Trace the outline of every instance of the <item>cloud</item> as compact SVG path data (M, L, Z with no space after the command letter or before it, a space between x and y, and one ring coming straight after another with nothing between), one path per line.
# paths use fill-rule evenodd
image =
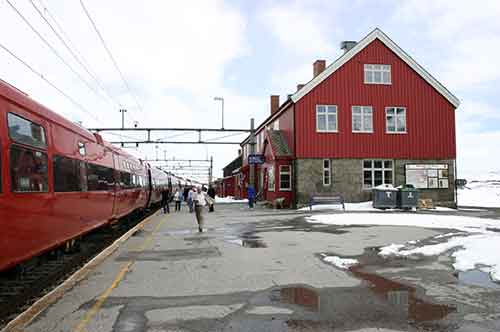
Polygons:
M323 54L324 56L336 53L336 47L333 46L332 41L338 29L333 26L335 11L329 6L328 15L324 15L324 12L316 10L315 2L302 2L296 1L291 3L273 3L262 8L260 17L262 21L283 46L297 55L316 56Z

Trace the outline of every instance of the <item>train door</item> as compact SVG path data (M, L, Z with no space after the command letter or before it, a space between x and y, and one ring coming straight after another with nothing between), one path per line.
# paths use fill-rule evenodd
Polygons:
M3 139L2 161L3 172L2 183L3 206L1 207L0 228L2 232L0 248L0 266L7 265L26 259L46 248L56 244L57 238L53 233L58 231L58 226L52 222L53 206L53 196L49 178L51 177L49 160L50 156L47 128L48 122L32 113L12 104L8 104L7 111L3 116L4 126L1 131L6 133Z

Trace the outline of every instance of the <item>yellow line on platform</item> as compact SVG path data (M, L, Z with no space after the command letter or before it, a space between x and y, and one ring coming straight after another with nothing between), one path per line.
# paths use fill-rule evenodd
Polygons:
M64 296L65 293L70 290L83 279L118 248L123 243L129 239L134 233L141 229L158 215L155 213L144 220L135 226L105 249L99 254L72 275L60 285L37 301L29 308L7 324L0 332L22 332L25 327L36 317L54 303ZM159 228L158 224L155 230Z
M112 290L117 287L135 261L135 258L126 263L121 269L111 285L99 296L95 304L91 308L85 315L78 325L74 330L74 332L85 332L85 328L90 321L97 313L106 300L111 294ZM166 220L164 217L155 227L151 233L136 250L130 250L136 252L140 252L144 250L149 246L152 241L154 236Z

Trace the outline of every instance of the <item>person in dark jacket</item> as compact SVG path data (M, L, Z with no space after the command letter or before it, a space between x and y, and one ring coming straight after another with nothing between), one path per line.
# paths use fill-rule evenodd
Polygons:
M168 188L164 188L161 193L161 205L163 208L163 214L170 213L169 205L170 197L170 191Z
M214 212L214 204L215 200L216 192L212 185L210 185L208 189L207 193L210 198L212 198L211 204L209 204L209 212Z
M252 185L249 185L247 189L248 200L249 208L253 208L254 204L255 196L256 195L255 190Z

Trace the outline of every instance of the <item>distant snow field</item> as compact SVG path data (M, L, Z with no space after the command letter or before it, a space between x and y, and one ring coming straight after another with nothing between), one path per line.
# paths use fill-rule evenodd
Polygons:
M500 172L490 172L480 177L475 177L468 179L468 183L464 189L458 189L458 205L461 206L486 207L500 207Z
M420 246L418 241L412 241L402 244L390 244L382 248L379 254L383 256L410 256L414 255L431 256L442 254L449 251L455 260L453 265L456 270L464 271L477 268L490 273L491 278L496 281L500 281L500 256L498 252L500 248L500 233L493 230L500 230L500 221L489 219L449 215L396 214L374 213L368 219L366 214L358 213L330 215L332 214L314 215L306 218L307 222L334 225L374 225L407 226L456 230L461 233L452 232L434 237L440 243ZM345 262L343 258L332 256L328 260L334 265L344 269L346 264L353 263L349 261Z

